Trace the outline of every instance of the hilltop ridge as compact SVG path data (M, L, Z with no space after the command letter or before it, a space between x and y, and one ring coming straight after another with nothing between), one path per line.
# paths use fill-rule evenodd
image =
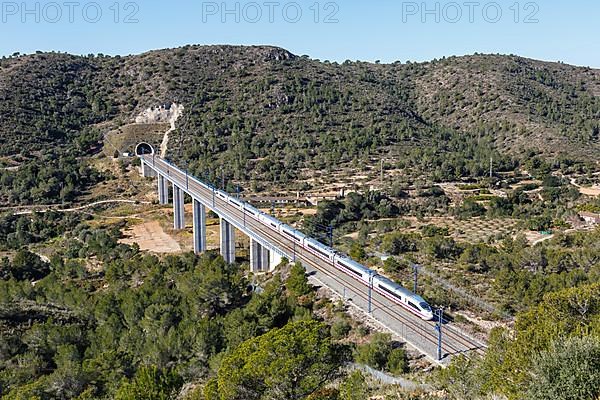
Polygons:
M283 49L269 46L186 46L181 48L160 50L132 56L77 56L55 53L42 53L1 59L0 67L0 156L21 155L26 158L48 147L68 148L74 145L84 146L101 132L131 122L145 109L165 104L183 104L185 110L171 139L169 157L190 160L193 169L223 164L229 176L249 180L249 170L274 169L275 180L292 178L299 169L339 165L383 154L395 159L407 158L413 168L420 157L434 157L432 171L443 167L435 155L447 154L447 158L477 158L479 165L494 152L499 152L495 159L509 158L526 159L537 153L549 159L564 158L586 161L600 150L600 70L533 60L515 56L479 55L446 58L424 63L377 64L362 62L330 63L297 56ZM473 165L452 173L459 175L478 168ZM269 166L256 165L256 161L267 157Z

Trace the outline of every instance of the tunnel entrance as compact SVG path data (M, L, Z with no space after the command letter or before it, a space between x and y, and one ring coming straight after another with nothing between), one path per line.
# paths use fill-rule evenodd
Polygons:
M142 142L137 145L135 151L136 156L149 155L150 155L154 154L154 150L152 146L148 143Z

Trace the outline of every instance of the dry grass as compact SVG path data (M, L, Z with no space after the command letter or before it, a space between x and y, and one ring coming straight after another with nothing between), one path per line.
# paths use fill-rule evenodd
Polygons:
M141 142L148 142L158 151L163 138L166 131L170 129L170 124L166 123L152 123L150 124L128 124L106 134L105 141L104 152L107 157L112 157L115 150L118 150L121 154L126 151L133 153L137 144Z

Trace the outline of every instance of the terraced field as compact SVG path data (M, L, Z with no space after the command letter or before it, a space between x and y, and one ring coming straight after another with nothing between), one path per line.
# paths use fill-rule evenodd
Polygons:
M514 235L521 231L518 220L508 218L502 219L496 219L474 218L464 220L460 220L449 217L433 217L419 221L415 219L404 219L411 223L411 226L400 230L407 232L413 232L420 229L423 226L430 225L434 225L438 227L448 228L450 235L458 241L474 243L485 242L492 238L508 235Z

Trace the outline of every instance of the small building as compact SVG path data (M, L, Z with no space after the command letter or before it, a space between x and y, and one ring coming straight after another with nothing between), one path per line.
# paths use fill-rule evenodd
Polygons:
M285 205L289 204L304 205L308 205L309 203L305 198L301 198L299 195L295 197L271 196L265 196L243 197L243 200L255 204L270 204Z
M587 224L594 225L600 225L600 213L582 212L580 212L580 216Z
M336 193L336 195L309 195L306 197L306 201L310 204L314 206L318 206L319 203L325 201L333 201L338 199L339 198Z

